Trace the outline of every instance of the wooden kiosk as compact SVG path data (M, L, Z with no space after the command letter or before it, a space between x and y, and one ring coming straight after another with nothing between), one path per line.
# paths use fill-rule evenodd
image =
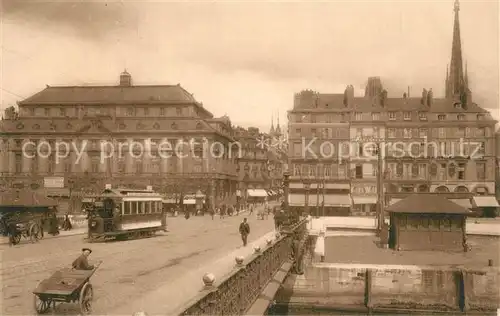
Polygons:
M386 210L390 215L389 246L396 250L435 250L466 251L466 233L465 228L467 215L471 213L471 211L443 197L432 194L414 194L386 208Z

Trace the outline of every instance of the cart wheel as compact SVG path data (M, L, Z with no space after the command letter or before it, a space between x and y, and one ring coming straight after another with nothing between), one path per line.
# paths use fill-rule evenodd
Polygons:
M21 234L16 234L18 235L12 236L10 237L13 245L16 245L20 243L21 238Z
M38 241L40 232L40 228L37 223L32 223L29 228L28 233L30 240L33 243Z
M93 289L91 284L87 282L87 283L84 284L80 293L79 302L82 315L88 315L91 313L92 309Z
M44 300L40 299L37 295L34 295L34 307L37 314L42 314L46 313L49 309L51 305L51 301L49 300Z

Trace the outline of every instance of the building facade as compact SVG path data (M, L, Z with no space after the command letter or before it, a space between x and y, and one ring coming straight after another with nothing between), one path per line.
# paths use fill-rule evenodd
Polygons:
M286 148L286 140L283 139L283 134L278 122L276 130L273 123L269 133L262 133L257 127L250 127L246 129L241 127L234 128L234 136L236 140L242 147L241 155L237 158L238 186L238 194L244 204L252 198L276 197L280 194L282 181L283 166L287 161L284 148Z
M499 200L500 202L500 129L498 129L495 134L496 138L496 172L496 194L497 200Z
M194 193L199 189L215 204L235 201L237 184L235 153L239 150L235 142L229 117L216 118L188 92L179 85L161 85L155 86L133 85L131 75L125 72L120 75L120 84L116 86L97 86L49 87L18 103L19 113L12 108L8 109L0 125L0 169L3 186L26 188L43 191L48 194L70 197L69 207L77 208L79 197L88 193L99 192L107 185L143 188L150 185L159 192L170 194L185 194Z
M494 195L496 167L495 121L491 114L473 101L466 70L463 65L459 25L459 6L456 2L451 61L445 81L445 97L435 99L432 89L424 89L419 96L410 97L410 88L400 97L389 97L379 77L369 77L364 97L355 97L353 86L348 86L343 94L322 94L307 90L295 95L294 106L289 113L291 182L292 199L310 194L309 181L314 186L326 181L333 185L347 185L351 201L350 214L374 214L379 194L384 192L384 204L392 203L412 193L440 193L469 208L471 197L475 195ZM335 176L327 170L335 161L325 159L324 145L325 139L338 146L336 158L340 166L347 162L348 168ZM312 201L290 200L291 204L307 206ZM307 146L309 139L316 139L315 144ZM309 148L314 148L316 155L311 155ZM348 130L344 135L340 130ZM303 193L305 185L307 193Z

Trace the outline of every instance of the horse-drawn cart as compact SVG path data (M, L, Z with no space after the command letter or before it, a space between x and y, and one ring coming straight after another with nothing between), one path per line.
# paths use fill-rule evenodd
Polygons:
M72 268L65 268L56 272L49 278L42 281L33 292L34 296L34 306L37 314L45 314L51 307L54 309L57 303L77 303L80 308L81 314L86 315L90 314L92 310L93 289L90 283L90 279L100 265L96 265L93 270L76 270Z

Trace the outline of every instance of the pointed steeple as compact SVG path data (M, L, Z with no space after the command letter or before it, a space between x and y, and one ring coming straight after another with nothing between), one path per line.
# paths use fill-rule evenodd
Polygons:
M272 114L271 121L271 125L270 132L269 132L272 137L274 133L275 133L274 124L274 118Z
M452 49L451 58L446 96L448 98L459 98L463 94L464 90L464 78L463 65L462 52L460 31L459 14L459 10L460 8L458 0L455 0L454 9L454 15L455 13L454 22L453 32Z
M465 69L464 80L465 88L468 89L469 87L468 77L467 62L465 64Z
M278 111L277 120L277 126L275 132L276 132L276 136L278 136L278 137L282 135L280 126L279 117L279 113Z

